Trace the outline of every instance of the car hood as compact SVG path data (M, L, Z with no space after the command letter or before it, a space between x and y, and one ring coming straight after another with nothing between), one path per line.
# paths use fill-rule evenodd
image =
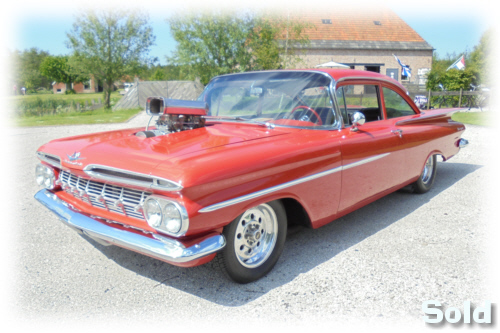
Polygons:
M180 177L180 170L174 170L176 163L185 155L202 154L203 151L272 137L286 134L293 130L285 128L276 128L272 130L257 125L222 123L191 130L149 138L135 137L135 133L145 128L105 132L65 138L52 141L40 147L39 151L60 157L62 167L80 170L91 164L111 167L146 174L151 174L160 165L167 163L171 168L174 178ZM162 170L167 169L163 165Z

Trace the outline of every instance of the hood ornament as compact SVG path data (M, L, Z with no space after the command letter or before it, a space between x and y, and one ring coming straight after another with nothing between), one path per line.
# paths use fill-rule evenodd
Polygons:
M65 162L69 163L67 164L77 165L81 166L83 164L77 161L86 158L80 157L80 152L75 152L74 154L70 155L66 154L68 158L69 159L65 159Z

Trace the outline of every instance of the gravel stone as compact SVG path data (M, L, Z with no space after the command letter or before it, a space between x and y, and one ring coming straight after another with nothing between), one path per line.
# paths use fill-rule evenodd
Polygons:
M85 239L60 222L32 197L38 189L34 179L37 147L53 139L100 131L145 126L150 119L144 112L124 124L83 125L24 128L8 128L6 135L7 149L3 161L9 163L10 189L2 195L2 201L7 204L2 219L10 246L7 260L12 272L6 279L10 292L8 309L10 320L25 328L79 329L84 330L118 328L158 329L214 327L233 329L256 324L270 331L287 327L294 330L358 328L422 329L426 326L423 321L422 302L436 299L446 306L461 307L466 300L479 307L486 300L496 301L492 282L498 277L491 267L495 257L496 233L490 208L495 203L489 195L493 190L493 170L498 170L491 157L491 145L498 142L494 129L468 125L463 137L471 143L448 162L438 162L437 177L432 191L420 195L398 191L317 230L304 229L289 235L282 256L273 271L261 280L247 285L238 285L228 280L209 264L193 268L180 268L116 247L107 247Z

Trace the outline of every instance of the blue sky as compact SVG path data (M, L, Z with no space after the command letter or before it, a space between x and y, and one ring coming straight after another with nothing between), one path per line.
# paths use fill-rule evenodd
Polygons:
M476 6L474 10L470 8L470 1L468 7L460 6L460 1L451 2L445 1L438 2L440 5L434 5L434 11L427 8L432 3L419 2L420 7L408 5L409 2L389 2L385 4L394 11L435 48L440 57L455 53L459 55L466 50L471 51L478 43L482 34L491 24L487 7ZM37 11L36 7L29 10L15 10L16 18L10 25L12 33L6 45L9 50L15 49L22 50L34 47L47 51L52 55L66 54L70 51L65 47L66 33L71 30L74 17L79 8L70 6L51 11L44 7ZM156 36L156 44L152 49L150 54L158 58L162 64L166 64L165 56L170 54L175 48L175 43L170 34L168 25L165 20L173 10L169 7L147 6L151 4L146 0L144 7L150 16L150 22ZM476 0L478 5L487 4L481 0Z

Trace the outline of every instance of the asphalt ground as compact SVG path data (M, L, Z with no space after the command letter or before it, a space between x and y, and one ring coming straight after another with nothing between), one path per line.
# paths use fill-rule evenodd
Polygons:
M272 272L259 281L245 285L234 284L209 264L193 268L180 268L116 247L106 247L84 238L63 224L32 197L39 189L35 182L36 148L50 140L73 135L146 125L149 118L143 113L125 124L89 125L25 128L9 128L3 162L10 166L4 171L9 190L1 195L5 206L2 210L4 267L10 267L3 283L5 319L29 330L44 328L59 331L119 328L123 330L182 329L265 331L286 327L292 330L309 330L319 326L329 331L340 328L416 330L434 327L423 322L422 301L438 300L446 307L462 307L464 301L471 301L474 306L481 306L486 299L497 303L494 277L498 254L495 250L497 229L492 207L497 204L493 192L494 171L491 147L496 140L496 132L491 128L468 126L464 136L471 144L448 162L438 162L437 178L432 191L421 195L398 191L317 230L301 229L289 234L282 256ZM446 323L439 328L454 326Z

